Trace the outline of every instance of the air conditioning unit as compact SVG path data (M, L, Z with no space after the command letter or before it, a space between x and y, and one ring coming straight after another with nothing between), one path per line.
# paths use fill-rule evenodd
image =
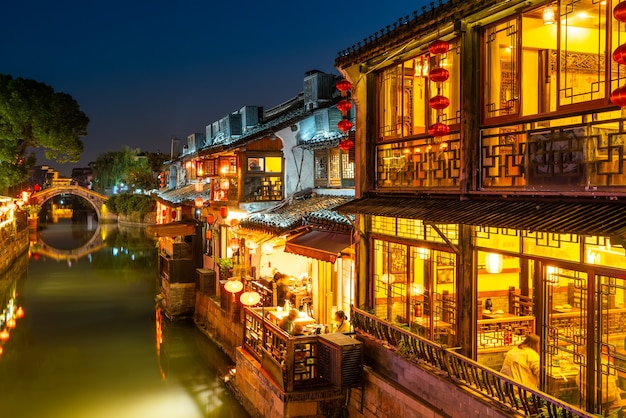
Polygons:
M318 355L320 377L328 381L332 384L342 389L346 388L362 386L363 368L363 343L342 333L331 333L329 334L320 334L318 340L318 347L319 351Z

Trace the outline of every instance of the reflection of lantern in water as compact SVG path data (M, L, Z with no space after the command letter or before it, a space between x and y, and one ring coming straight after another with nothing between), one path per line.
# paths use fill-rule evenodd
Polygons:
M12 329L16 327L16 322L14 318L12 318L7 321L7 328Z
M24 311L22 307L18 307L18 308L16 312L16 317L19 318L23 318L24 316Z
M6 341L8 340L10 336L9 332L5 329L1 331L0 332L0 341Z

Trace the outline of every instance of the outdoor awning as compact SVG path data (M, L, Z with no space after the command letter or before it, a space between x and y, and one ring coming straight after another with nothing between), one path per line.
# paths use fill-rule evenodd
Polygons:
M183 236L194 235L196 227L198 223L194 220L184 220L164 224L150 225L147 226L146 231L151 235L157 237L164 237Z
M350 236L347 234L315 230L297 236L286 242L284 251L290 253L334 263L342 251L351 245Z
M347 214L362 214L423 220L427 222L442 224L461 224L488 227L495 227L533 231L610 237L616 243L623 243L626 236L626 206L624 202L598 201L570 202L557 200L525 199L470 199L464 200L448 198L364 197L351 201L336 208L337 212Z

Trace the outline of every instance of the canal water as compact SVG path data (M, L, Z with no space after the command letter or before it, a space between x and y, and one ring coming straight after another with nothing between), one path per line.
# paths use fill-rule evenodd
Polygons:
M42 234L46 242L31 247L31 252L15 263L14 269L0 278L0 313L19 312L6 340L0 332L0 418L160 418L249 417L220 379L233 366L228 358L189 321L168 321L154 305L157 291L155 242L144 236L142 229L123 229L115 226L98 228L96 238L61 219L57 224L48 224Z

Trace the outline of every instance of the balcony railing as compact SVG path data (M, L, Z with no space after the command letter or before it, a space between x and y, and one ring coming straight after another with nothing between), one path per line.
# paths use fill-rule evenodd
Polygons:
M310 387L314 385L328 383L325 379L320 378L318 363L318 341L316 335L295 337L288 334L269 320L264 318L265 308L245 308L244 313L244 335L243 348L254 356L286 393L302 387Z
M514 414L522 416L568 417L590 417L594 416L548 395L519 384L498 372L457 353L452 349L446 348L393 325L363 311L353 307L351 312L352 324L357 334L361 333L368 334L379 340L384 347L396 350L409 361L418 364L426 364L438 371L438 375L446 378L455 384L467 388L491 400Z
M499 188L511 188L530 191L559 191L568 190L574 192L601 191L612 191L626 186L626 148L622 123L618 120L609 120L569 126L538 128L533 130L525 130L518 125L490 130L489 134L484 132L481 139L481 186L484 191Z

